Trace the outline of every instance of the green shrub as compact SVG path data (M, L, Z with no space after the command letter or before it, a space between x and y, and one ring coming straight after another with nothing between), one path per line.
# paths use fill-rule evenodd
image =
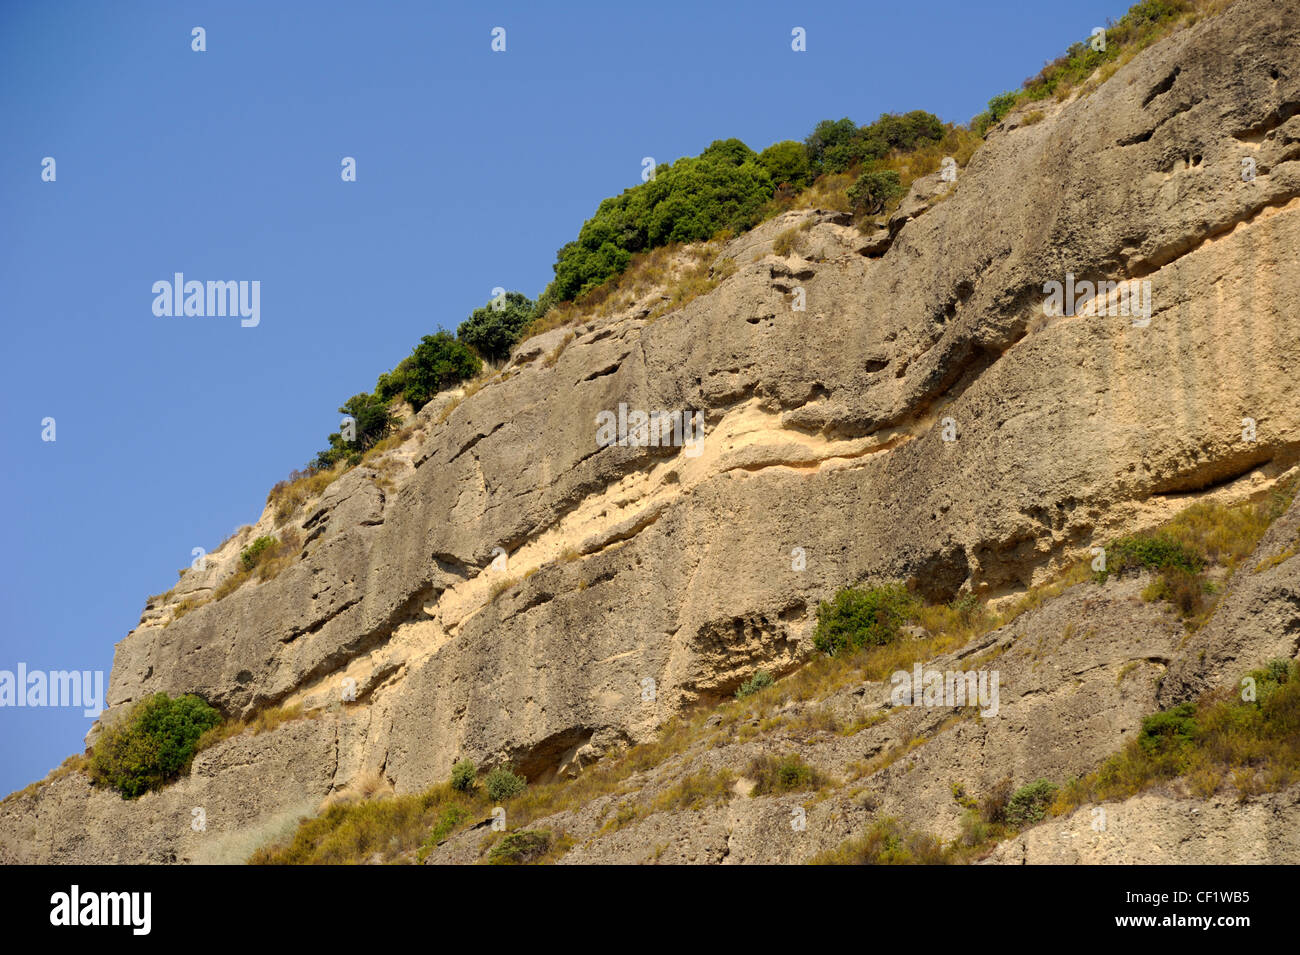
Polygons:
M793 141L782 141L769 146L759 154L758 161L768 173L774 185L779 186L786 185L794 189L803 188L810 181L810 168L808 152L803 144Z
M469 814L468 809L459 805L453 804L445 807L435 826L431 831L425 845L431 848L447 838L451 833Z
M847 117L836 121L826 120L819 123L805 141L810 168L817 173L840 173L884 157L895 151L907 152L941 140L947 129L939 118L925 111L917 110L902 114L883 114L874 123L860 128Z
M457 333L459 340L472 348L485 358L495 361L501 361L508 357L511 348L520 338L525 328L535 315L535 303L520 292L507 292L498 306L495 302L474 310L459 327Z
M766 670L757 670L750 679L744 682L737 688L735 695L737 699L743 699L775 684L774 679Z
M999 94L988 101L988 109L972 120L972 128L980 135L984 135L990 127L998 123L1016 104L1020 95L1018 91L1007 91Z
M1141 747L1147 754L1152 756L1170 753L1191 745L1197 736L1198 730L1195 719L1196 707L1195 703L1187 702L1144 718L1138 739Z
M804 141L811 167L817 174L843 172L864 159L859 127L850 119L846 117L836 121L826 120L819 122Z
M552 839L550 831L540 830L522 830L505 835L491 850L488 857L489 864L525 864L539 860L550 848Z
M523 793L528 786L525 778L504 767L497 767L490 771L486 778L486 790L491 800L501 802Z
M536 313L540 316L551 303L570 300L624 270L633 254L677 242L706 241L725 228L739 233L758 223L774 189L772 177L753 151L738 139L716 141L698 156L656 166L655 178L602 201L593 217L583 225L576 240L559 249L554 267L555 278L539 301Z
M241 568L246 571L251 571L256 568L266 553L278 544L278 540L274 536L264 535L254 540L250 545L241 551L239 560Z
M1107 573L1123 574L1128 571L1147 569L1160 571L1176 569L1195 574L1203 569L1204 561L1199 554L1168 534L1155 533L1122 538L1116 541L1106 550Z
M745 776L755 781L751 797L819 788L826 781L823 775L803 760L801 756L792 753L778 758L767 754L754 757L745 770Z
M372 394L361 393L353 396L338 409L339 413L352 418L355 436L346 440L341 432L328 435L329 447L318 454L310 467L316 471L328 470L343 459L355 464L361 454L387 435L398 424L388 405L388 399Z
M118 722L105 728L96 740L91 753L89 771L95 784L115 788L125 799L135 798L147 791L161 788L167 782L188 771L200 736L221 722L221 714L198 696L187 694L173 699L164 693L158 693L144 699Z
M888 644L897 639L902 626L920 610L920 602L899 583L866 589L847 588L838 592L831 602L821 602L818 608L814 642L816 648L831 655L843 650Z
M450 784L453 789L460 792L468 792L474 789L477 771L475 763L469 759L462 759L454 764L451 775Z
M456 340L449 332L441 331L433 335L424 336L411 354L390 372L380 376L376 388L376 397L385 402L399 396L411 404L417 411L438 393L478 374L482 367L482 362L465 343Z
M856 211L869 215L876 215L883 211L889 202L903 193L899 174L893 170L875 171L870 170L862 173L848 191L848 196Z
M1058 787L1046 779L1041 779L1019 789L1012 794L1006 805L1005 812L1005 820L1010 825L1020 827L1040 822L1045 817L1047 808L1055 797Z

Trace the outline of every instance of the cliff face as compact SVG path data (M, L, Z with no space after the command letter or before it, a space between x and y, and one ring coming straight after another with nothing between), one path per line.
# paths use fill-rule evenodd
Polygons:
M648 306L525 341L506 370L471 395L426 406L410 439L373 466L356 467L279 527L270 506L252 531L219 549L117 646L106 719L152 691L199 692L231 717L298 702L319 715L202 752L189 778L131 804L67 775L3 806L0 855L8 861L234 861L354 778L377 769L399 793L443 781L457 756L515 764L530 780L575 773L615 745L645 739L683 707L719 700L760 667L785 673L807 656L817 601L858 580L910 579L928 598L1013 595L1114 534L1156 524L1202 494L1232 500L1262 491L1300 459L1300 327L1300 3L1243 0L1153 46L1088 95L1041 105L1041 122L1008 116L951 184L921 179L886 236L863 237L834 212L791 212L729 242L718 254L716 289L653 319ZM1192 642L1169 618L1119 587L1104 600L1068 593L983 646L1003 645L1014 693L1001 718L929 743L907 787L876 779L882 802L906 815L938 812L954 763L974 777L1084 771L1112 752L1143 714L1258 663L1258 654L1296 655L1297 561L1291 559L1242 586ZM622 404L641 411L702 411L707 432L696 449L598 446L596 419ZM1151 318L1043 314L1044 282L1149 281ZM305 543L293 566L172 619L180 602L208 595L234 571L239 549L254 536L294 530ZM717 822L732 861L791 858L772 842L746 853L734 819ZM825 845L851 834L856 815L828 801ZM1146 680L1116 683L1116 670L1132 660L1168 674L1158 691ZM1081 614L1098 635L1085 645L1060 642L1062 624ZM1016 654L1033 636L1051 666L1014 673ZM631 859L653 842L633 827L620 836ZM773 240L795 227L795 251L777 256ZM193 806L206 807L208 832L190 830ZM862 752L824 752L828 766ZM1256 177L1244 181L1242 158L1255 160ZM877 747L904 730L881 728Z

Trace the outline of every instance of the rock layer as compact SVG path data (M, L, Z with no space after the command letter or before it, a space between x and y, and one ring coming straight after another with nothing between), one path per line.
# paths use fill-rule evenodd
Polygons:
M280 530L270 507L252 530L219 550L117 646L107 719L150 692L199 692L233 718L286 702L333 710L318 720L216 747L174 788L130 805L64 777L0 815L0 845L7 858L199 860L198 843L181 826L141 823L143 835L86 838L54 815L112 829L124 818L174 818L190 803L217 803L242 833L261 832L365 772L378 770L402 793L443 780L457 756L518 765L532 780L575 771L616 745L646 739L675 711L725 697L759 666L783 673L806 657L816 601L853 582L907 579L929 598L1014 595L1119 530L1150 526L1203 494L1235 499L1260 492L1300 459L1297 309L1300 302L1300 3L1245 0L1145 50L1089 95L1049 106L1041 123L1003 121L945 193L922 180L884 236L864 237L833 212L791 212L731 241L718 255L736 268L712 291L653 321L644 310L550 332L519 347L508 369L473 394L424 408L413 437L379 468L356 467L289 521L303 541L301 558L271 581L249 583L174 620L176 602L213 593L251 537ZM1165 696L1207 684L1255 650L1295 652L1295 590L1289 576L1243 590L1219 625L1229 633L1253 615L1272 636L1199 662L1153 623L1115 623L1092 667L1159 658L1177 674ZM998 730L1003 763L1078 749L1070 765L1101 759L1156 701L1150 692L1125 702L1058 683L1059 719ZM600 447L596 418L623 405L648 412L699 409L708 423L701 448ZM1149 281L1153 306L1148 325L1120 316L1044 315L1044 283L1074 281ZM276 760L285 774L273 785L236 782L258 760ZM936 811L924 785L900 799L900 810ZM984 743L961 730L938 762ZM799 226L797 252L776 256L772 240ZM1256 159L1257 177L1243 182L1241 158ZM235 831L216 855L232 857Z

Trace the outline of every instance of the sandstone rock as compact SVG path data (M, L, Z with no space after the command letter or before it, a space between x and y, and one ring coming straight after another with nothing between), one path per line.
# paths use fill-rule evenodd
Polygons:
M733 240L719 254L737 267L717 288L662 316L595 318L523 343L505 369L474 392L443 396L415 416L419 429L392 457L394 471L356 467L288 522L304 541L301 558L281 573L173 618L178 601L229 580L246 540L277 529L271 511L182 579L162 618L151 613L116 648L106 719L153 691L199 692L232 717L279 704L337 702L348 679L363 691L354 707L221 749L248 755L214 778L216 751L176 787L129 805L65 776L4 807L0 843L9 859L235 858L249 840L364 772L381 769L399 794L445 780L456 757L516 765L532 779L576 772L609 749L650 738L673 713L728 697L759 668L783 674L808 656L817 603L845 585L907 578L932 601L970 592L997 599L1016 594L1116 533L1154 525L1204 493L1231 500L1262 492L1300 459L1299 314L1300 138L1297 3L1242 0L1148 48L1092 93L1053 107L1040 123L996 129L938 203L936 182L921 181L891 224L889 244L864 240L835 212L789 212ZM1173 622L1124 586L1072 592L996 639L1009 673L1001 721L961 722L869 782L879 806L953 831L958 814L947 787L956 764L976 790L1004 776L1080 772L1113 750L1159 700L1183 698L1260 654L1295 654L1296 563L1246 576L1190 652ZM804 857L833 846L871 815L862 805L827 801L822 828L801 843L754 834L782 814L762 799L709 811L695 833L674 832L665 819L621 832L612 849L575 848L573 858L759 861ZM1044 284L1067 277L1150 281L1153 314L1144 328L1125 317L1043 317ZM598 447L595 417L622 404L646 411L701 410L708 424L698 456L682 448ZM807 754L834 772L944 720L905 710L845 741L819 740ZM175 824L198 795L246 828L217 851ZM808 222L808 257L771 255L776 235ZM828 704L885 706L887 686ZM271 759L283 769L277 783L250 768ZM1241 181L1241 155L1257 157L1258 178ZM806 312L789 308L794 283L806 290ZM1257 440L1242 440L1242 416L1258 421Z

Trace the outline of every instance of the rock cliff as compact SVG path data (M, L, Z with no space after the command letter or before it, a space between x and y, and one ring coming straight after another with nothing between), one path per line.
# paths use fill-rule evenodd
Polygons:
M0 857L6 861L239 861L366 772L406 794L445 780L458 756L516 767L533 782L575 775L608 753L652 738L671 715L721 701L759 667L784 675L808 659L817 603L849 584L904 579L934 602L969 593L996 602L1014 598L1117 534L1153 526L1198 499L1233 501L1263 494L1300 461L1300 3L1245 0L1150 47L1089 93L1004 118L953 183L919 179L884 235L864 236L838 212L792 211L716 248L715 289L659 316L648 303L529 339L482 388L426 405L400 447L350 471L285 519L272 508L147 610L116 650L105 721L151 692L199 692L231 719L298 703L313 715L264 734L238 736L201 753L188 778L132 803L64 774L0 808ZM909 739L926 739L911 755L864 778L854 794L817 803L802 834L783 824L798 797L731 802L684 821L662 813L572 849L564 861L798 861L837 845L882 811L951 833L958 823L950 785L1084 773L1118 748L1148 712L1219 684L1267 658L1300 653L1300 561L1291 556L1259 575L1242 572L1212 620L1189 639L1171 615L1139 598L1142 580L1072 588L950 657L957 662L996 652L1004 681L1000 716L945 726L945 714L916 709L854 734L806 744L806 759L833 774ZM703 414L705 435L697 447L599 446L595 421L618 408ZM1045 282L1150 282L1150 319L1044 313ZM1000 847L994 861L1157 861L1153 856L1056 838L1057 822ZM279 575L204 602L236 571L240 548L260 534L296 535L302 550ZM1162 847L1192 824L1172 796L1141 796L1130 812ZM742 763L766 745L762 737L686 752L679 772ZM814 705L852 713L888 700L887 684L848 686ZM1206 858L1231 855L1231 803L1204 810ZM580 841L600 832L605 807L595 802L554 821ZM1294 792L1245 810L1283 831L1297 821ZM1273 528L1260 553L1278 553L1300 521L1294 509ZM430 861L471 861L475 836L443 844ZM1294 839L1259 857L1296 862ZM206 807L207 831L190 829L194 806ZM782 256L776 238L794 228L798 241ZM1170 847L1159 861L1196 861ZM672 783L650 774L643 789Z

